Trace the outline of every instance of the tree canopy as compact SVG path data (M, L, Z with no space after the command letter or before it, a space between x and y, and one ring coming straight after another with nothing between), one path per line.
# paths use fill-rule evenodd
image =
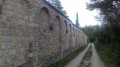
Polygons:
M67 16L68 18L67 13L63 8L61 4L60 0L46 0L50 3L62 13L66 16Z
M99 11L99 16L101 17L97 18L101 20L102 19L101 23L101 27L97 29L95 34L97 41L98 46L97 44L96 47L98 47L99 50L103 59L109 63L109 65L112 64L114 64L114 66L111 65L111 67L119 67L120 65L120 48L119 50L120 46L120 0L91 0L91 2L89 3L87 3L87 9L91 10L95 10L95 9Z
M99 10L100 13L98 14L102 17L99 18L103 18L103 20L102 24L106 30L107 31L109 31L109 34L107 35L111 35L110 39L111 37L111 40L115 40L113 39L120 41L120 37L117 36L120 36L120 1L118 0L98 0L100 1L96 0L91 0L91 4L90 2L87 6L89 10L94 10L95 9Z

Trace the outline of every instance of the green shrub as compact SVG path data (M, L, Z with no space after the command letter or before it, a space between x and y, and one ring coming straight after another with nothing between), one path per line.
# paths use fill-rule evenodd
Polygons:
M115 43L107 44L96 44L96 47L99 54L101 58L104 62L106 66L107 67L119 67L120 65L120 48L119 44L120 44L119 42L113 42Z

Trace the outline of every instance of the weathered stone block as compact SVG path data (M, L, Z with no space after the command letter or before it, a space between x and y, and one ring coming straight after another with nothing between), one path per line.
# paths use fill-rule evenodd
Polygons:
M11 49L9 50L10 54L11 55L16 55L16 53L15 49Z
M0 58L0 65L3 65L4 64L4 60Z
M2 50L3 50L7 49L7 45L6 47L5 43L1 43L0 45Z

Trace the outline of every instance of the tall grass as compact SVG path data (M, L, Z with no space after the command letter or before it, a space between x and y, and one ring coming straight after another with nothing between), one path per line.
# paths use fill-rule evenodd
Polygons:
M105 63L106 67L120 67L120 44L119 46L120 43L117 42L115 43L116 42L109 44L100 44L96 43L96 46L98 53L103 61Z

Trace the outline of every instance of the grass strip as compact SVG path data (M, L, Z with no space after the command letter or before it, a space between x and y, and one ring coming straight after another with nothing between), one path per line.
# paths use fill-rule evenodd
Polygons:
M80 62L80 66L77 67L90 67L90 59L92 55L92 46L90 46L88 50L84 56L81 63Z

